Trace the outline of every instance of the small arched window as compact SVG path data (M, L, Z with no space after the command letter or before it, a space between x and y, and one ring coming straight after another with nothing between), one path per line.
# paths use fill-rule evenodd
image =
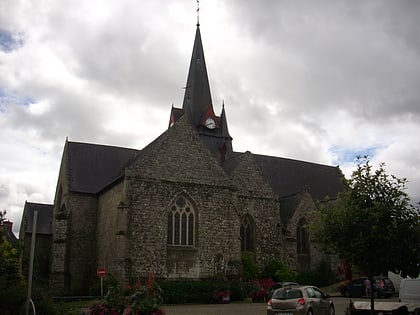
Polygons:
M253 251L254 249L254 226L252 218L248 215L244 215L242 219L240 230L241 240L241 251Z
M195 216L194 209L190 201L186 197L181 195L177 197L173 203L169 206L168 216L167 241L169 245L188 246L195 246Z

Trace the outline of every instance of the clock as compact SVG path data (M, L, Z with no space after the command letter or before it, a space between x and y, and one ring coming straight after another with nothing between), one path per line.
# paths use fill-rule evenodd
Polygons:
M214 129L216 126L216 124L213 118L209 117L205 122L205 126L209 129Z

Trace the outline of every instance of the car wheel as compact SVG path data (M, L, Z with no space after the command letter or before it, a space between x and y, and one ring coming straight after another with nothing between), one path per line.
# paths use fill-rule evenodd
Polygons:
M334 306L330 306L329 313L329 315L335 315L335 311Z

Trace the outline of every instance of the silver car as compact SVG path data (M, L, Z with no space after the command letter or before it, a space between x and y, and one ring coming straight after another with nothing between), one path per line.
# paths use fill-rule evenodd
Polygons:
M300 286L296 287L281 288L274 291L272 297L267 304L267 315L335 315L335 310L333 302L329 295L324 293L318 288L314 286Z

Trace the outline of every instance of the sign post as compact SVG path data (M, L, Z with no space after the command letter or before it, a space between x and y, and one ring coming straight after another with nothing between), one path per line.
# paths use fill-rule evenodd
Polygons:
M106 268L104 267L99 267L97 270L97 275L100 279L101 283L101 298L103 295L103 279L106 275Z

